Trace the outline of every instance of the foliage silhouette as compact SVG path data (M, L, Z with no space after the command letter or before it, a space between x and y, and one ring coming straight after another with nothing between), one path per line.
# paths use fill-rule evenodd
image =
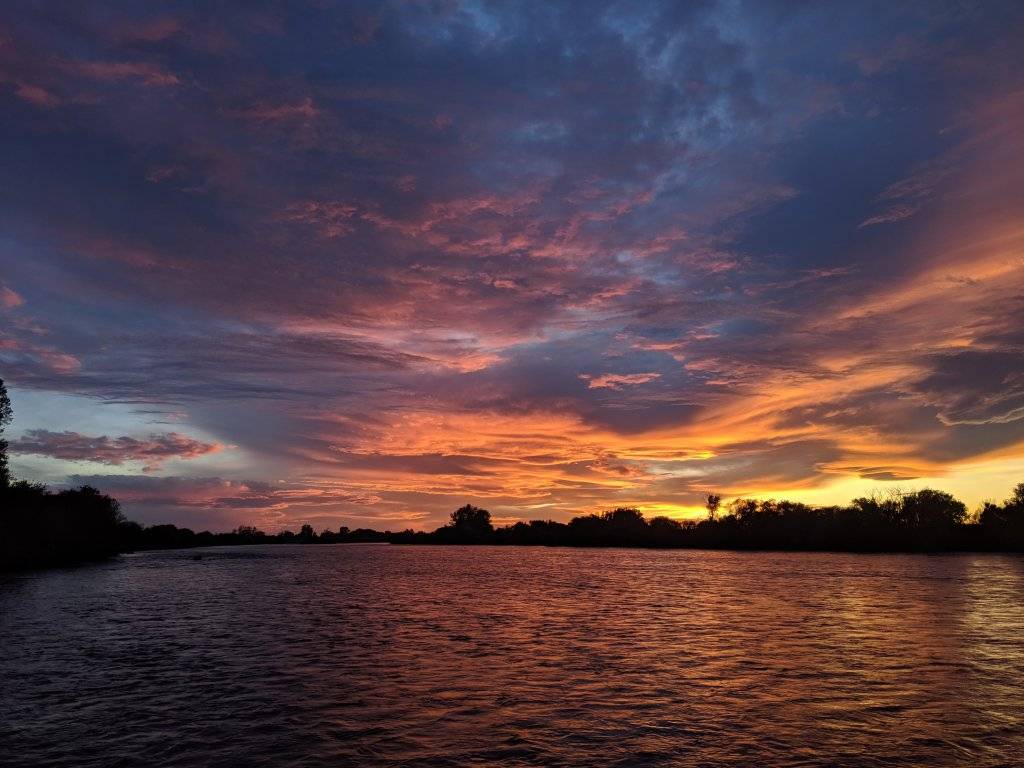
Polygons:
M437 530L434 535L446 543L460 543L467 544L487 542L493 535L494 531L489 511L467 504L451 513L449 524Z
M965 505L947 493L930 489L884 497L857 498L846 506L816 507L789 501L738 499L729 504L727 514L719 515L720 496L709 494L707 519L680 521L661 516L647 520L639 510L620 507L605 513L579 516L566 523L536 520L499 528L470 542L453 536L449 525L430 533L407 531L389 537L390 542L404 544L480 543L501 545L582 546L626 547L862 551L1024 551L1024 482L1004 505L986 504L975 522L969 522Z
M3 379L0 379L0 488L8 488L11 479L9 469L7 452L8 444L4 437L5 430L12 420L13 414L11 403Z
M720 509L722 499L720 495L715 493L709 493L706 497L706 501L705 506L707 510L709 519L715 519L719 509Z
M0 570L68 564L107 557L120 552L226 545L273 544L330 544L347 543L531 545L535 546L874 551L1024 551L1024 484L1019 484L1005 504L986 503L975 521L967 522L965 506L948 494L928 489L913 493L856 499L847 506L815 507L787 501L737 499L729 505L727 513L697 521L680 521L661 516L647 520L639 510L621 507L604 513L578 516L567 523L540 519L494 528L488 511L467 505L455 511L449 524L430 532L397 532L342 528L317 533L309 523L298 532L266 533L248 525L226 533L197 532L172 525L143 526L124 519L115 500L88 487L54 493L38 485L17 481L0 491Z
M124 520L117 501L88 486L54 493L41 486L24 482L15 482L0 488L0 570L59 565L106 558L123 550Z

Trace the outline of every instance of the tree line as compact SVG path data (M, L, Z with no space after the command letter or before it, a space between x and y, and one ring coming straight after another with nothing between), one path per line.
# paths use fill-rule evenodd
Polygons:
M117 501L89 486L53 492L42 485L11 479L3 434L12 417L10 401L0 379L0 571L60 565L106 558L125 552L224 545L279 544L324 544L369 542L399 544L463 544L610 547L872 551L1024 551L1024 483L1019 484L1003 503L988 502L972 517L964 504L947 493L931 489L856 499L846 505L819 507L788 501L738 499L723 508L721 496L708 494L704 519L681 521L662 516L647 518L638 509L623 507L602 513L577 516L567 522L535 520L494 527L490 511L468 504L452 512L448 523L432 531L383 532L365 528L316 531L305 523L298 532L266 533L248 525L226 533L198 532L168 524L145 526L126 519Z
M708 494L704 519L679 521L662 515L648 519L638 509L623 507L602 513L578 516L566 523L548 520L535 520L494 528L489 511L467 505L452 513L448 524L430 533L407 531L391 535L389 541L402 544L468 544L671 548L874 551L1024 551L1024 483L1020 483L1003 504L987 502L976 516L969 516L965 505L948 493L931 489L855 499L847 505L819 507L788 501L738 499L722 509L720 495Z

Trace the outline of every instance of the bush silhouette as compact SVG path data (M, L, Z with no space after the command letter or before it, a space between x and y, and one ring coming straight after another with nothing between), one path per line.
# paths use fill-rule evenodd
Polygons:
M23 482L16 482L0 490L0 503L4 511L0 518L0 568L9 569L67 564L105 558L117 553L122 547L121 527L124 523L118 502L89 486L53 493L41 486Z

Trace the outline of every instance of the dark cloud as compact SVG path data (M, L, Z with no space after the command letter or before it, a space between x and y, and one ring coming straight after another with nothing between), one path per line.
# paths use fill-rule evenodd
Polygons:
M947 426L1001 424L1024 420L1024 349L1013 350L967 351L934 357L932 373L914 384L915 391L937 410L938 416Z
M113 437L104 436L92 437L69 431L58 432L37 429L27 431L19 438L10 443L10 450L14 453L39 455L71 461L89 461L112 465L119 465L129 462L144 463L143 471L154 471L164 462L171 459L187 460L219 451L224 446L214 443L206 443L177 433L155 434L142 439L127 436Z

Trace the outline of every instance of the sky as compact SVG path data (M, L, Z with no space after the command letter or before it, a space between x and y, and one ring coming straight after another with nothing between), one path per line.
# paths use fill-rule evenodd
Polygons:
M88 483L118 497L130 518L220 531L247 523L272 531L300 525L431 529L464 502L487 507L497 521L556 519L625 505L678 518L698 516L706 493L830 504L897 488L943 487L973 507L1024 480L1024 8L1019 2L457 2L11 2L0 8L0 368L16 412L9 434L15 476L62 487Z

